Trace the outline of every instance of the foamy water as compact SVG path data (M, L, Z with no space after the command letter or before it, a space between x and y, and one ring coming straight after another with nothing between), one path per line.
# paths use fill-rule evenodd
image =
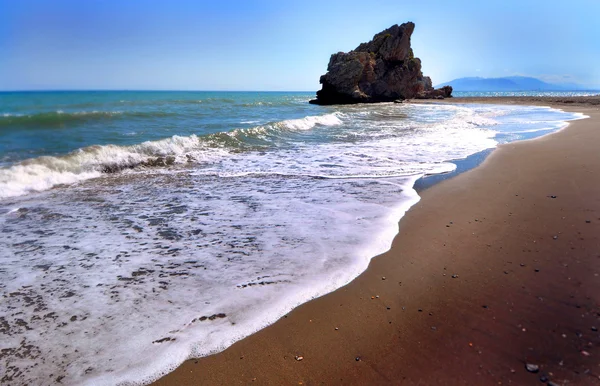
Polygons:
M145 384L167 373L189 358L221 351L234 342L277 320L296 306L346 284L366 269L371 258L389 249L400 218L419 198L412 186L419 176L454 170L452 161L506 142L558 129L579 116L540 107L384 104L322 108L306 105L306 98L286 95L262 101L259 96L237 102L234 95L190 97L190 101L153 101L169 114L183 114L190 123L191 110L205 105L222 112L246 109L222 119L229 130L215 130L215 117L196 111L204 127L179 128L177 133L159 138L123 134L148 130L131 111L118 115L123 129L109 135L123 142L111 145L98 136L98 143L27 159L15 155L0 172L0 288L4 296L0 306L1 360L0 377L12 384ZM118 103L138 109L141 101L117 98ZM171 118L155 118L168 127ZM95 114L94 119L107 120L105 115ZM79 120L74 128L87 129ZM93 104L90 111L103 111Z

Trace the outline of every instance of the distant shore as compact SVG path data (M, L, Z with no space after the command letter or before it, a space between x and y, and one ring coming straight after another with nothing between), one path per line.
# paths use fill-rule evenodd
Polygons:
M494 384L533 384L550 381L560 384L594 385L600 383L598 361L600 353L600 195L600 97L510 97L460 98L423 103L489 103L543 105L586 114L591 118L571 122L565 130L534 140L501 145L478 167L421 191L421 200L403 217L391 250L373 259L367 271L343 288L298 307L276 323L240 341L218 355L188 361L154 384L158 385L257 384Z

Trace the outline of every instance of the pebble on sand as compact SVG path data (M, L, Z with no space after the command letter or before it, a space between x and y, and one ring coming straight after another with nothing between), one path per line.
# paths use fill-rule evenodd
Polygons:
M527 363L525 366L527 371L533 373L537 373L539 370L539 366L535 364L533 364Z
M302 361L304 359L303 356L295 356L295 360L298 361Z

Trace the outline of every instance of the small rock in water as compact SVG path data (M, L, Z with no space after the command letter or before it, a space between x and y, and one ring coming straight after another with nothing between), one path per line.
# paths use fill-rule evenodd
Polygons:
M539 366L535 364L529 364L529 363L525 365L527 371L533 373L537 373L539 370Z
M295 360L298 361L302 361L304 359L303 356L295 356Z

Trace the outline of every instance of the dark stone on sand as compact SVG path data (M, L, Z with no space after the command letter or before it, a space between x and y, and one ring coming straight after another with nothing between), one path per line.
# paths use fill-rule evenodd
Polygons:
M355 357L355 361L358 361L356 362L361 361L361 357L360 356L356 356L358 357Z
M586 223L591 223L591 220L586 220Z
M543 375L541 376L539 377L541 378L539 378L541 382L545 383L549 381L548 380L547 376Z
M537 272L540 272L540 269L536 269L533 271Z
M537 373L539 370L539 366L535 364L531 364L527 363L525 366L526 370L529 372L533 373Z
M597 327L593 326L592 325L591 329L593 332L597 332L598 331Z
M451 96L452 89L449 85L437 90L433 90L431 78L423 76L421 69L421 62L419 58L414 57L410 39L415 27L414 23L408 22L401 25L395 25L375 35L371 41L361 44L355 49L349 52L339 52L332 55L329 61L326 74L319 77L323 88L317 92L317 98L309 102L322 105L387 102L401 103L404 99L419 98L442 98Z

